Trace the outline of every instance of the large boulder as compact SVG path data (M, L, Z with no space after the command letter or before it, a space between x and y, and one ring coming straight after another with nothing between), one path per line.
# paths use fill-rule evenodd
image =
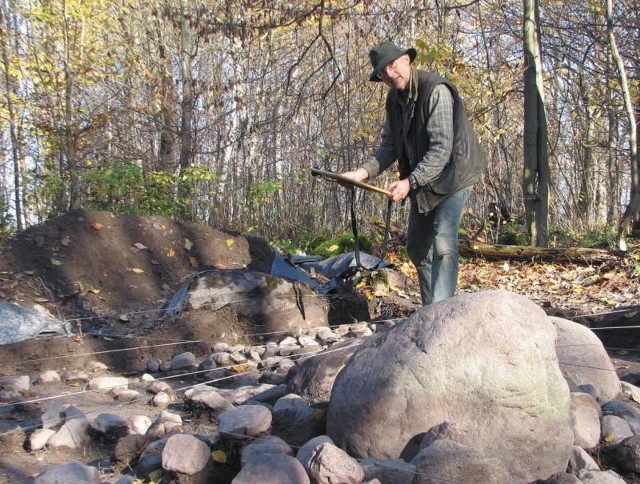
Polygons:
M621 383L612 362L600 340L592 330L578 323L555 317L550 317L551 321L555 325L558 335L556 350L561 370L566 379L582 391L587 391L600 401L604 402L616 399L621 391Z
M333 345L329 351L315 355L302 361L290 374L287 385L287 391L299 395L310 405L324 408L328 405L333 384L338 373L353 354L363 340L357 339L352 339Z
M464 294L420 309L405 321L361 345L335 380L327 415L327 433L337 444L355 457L402 458L409 460L415 456L421 439L429 429L445 422L455 424L454 440L500 460L515 481L532 481L565 470L572 447L573 437L570 421L570 395L568 385L560 371L555 351L556 330L542 309L527 298L505 291L486 291L473 294Z

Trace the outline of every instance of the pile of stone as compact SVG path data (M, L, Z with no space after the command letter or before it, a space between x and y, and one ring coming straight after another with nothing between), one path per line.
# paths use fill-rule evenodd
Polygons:
M262 483L409 483L472 482L625 483L624 477L640 474L640 389L636 386L638 375L628 374L621 382L600 341L585 326L548 316L528 299L499 290L457 297L420 310L406 320L387 328L364 324L307 331L259 347L216 345L212 354L200 361L191 353L178 354L169 363L153 359L146 362L147 373L136 379L96 373L100 368L64 375L49 370L36 377L34 386L29 375L2 379L4 401L58 379L84 380L87 391L110 392L115 403L148 402L146 413L133 415L117 411L86 415L73 405L48 405L41 414L41 426L27 436L30 453L58 447L82 449L99 441L113 443L104 468L77 461L50 468L36 478L37 483L72 482L128 483L141 479L148 481Z

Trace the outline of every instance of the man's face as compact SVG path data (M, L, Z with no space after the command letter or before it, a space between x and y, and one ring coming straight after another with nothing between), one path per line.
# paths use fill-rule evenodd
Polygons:
M411 61L408 54L404 54L392 62L386 65L380 72L378 76L387 86L402 90L406 88L410 80L411 70Z

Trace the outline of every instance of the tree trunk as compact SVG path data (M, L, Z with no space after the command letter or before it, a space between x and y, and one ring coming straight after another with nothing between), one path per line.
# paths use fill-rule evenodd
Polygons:
M14 198L16 227L18 231L24 230L22 202L23 199L21 187L23 161L22 146L22 135L17 116L15 103L14 100L19 99L16 87L16 81L10 74L11 70L10 65L8 44L9 40L8 36L9 32L17 32L16 27L8 28L11 22L10 17L10 13L3 3L0 13L2 24L2 28L7 34L6 38L3 34L1 41L2 59L4 70L5 101L8 119L13 167L14 183ZM5 214L3 213L0 218L5 221Z
M491 244L473 241L459 241L459 254L465 257L481 257L490 260L520 260L537 261L560 262L569 262L577 264L588 264L615 261L620 258L607 250L575 247L556 248L519 246L509 245Z
M194 94L192 64L192 49L191 45L193 38L188 9L189 4L188 0L181 0L181 21L180 25L181 43L181 49L180 56L182 80L182 98L181 105L182 115L180 137L180 172L183 176L192 164L193 125L194 103ZM187 202L191 199L192 191L190 188L182 188L179 192L179 199L185 203L182 209L182 216L184 220L190 221L194 220L194 213L191 206ZM187 187L191 185L187 183Z
M613 29L612 8L612 0L606 0L606 13L607 29L610 47L613 59L617 68L620 83L623 94L625 110L628 118L629 127L628 132L630 149L629 158L631 169L631 184L629 198L629 202L619 224L617 238L617 245L620 250L627 251L626 236L627 232L638 219L638 211L640 207L640 185L638 163L636 122L634 110L632 104L626 73L623 61L619 53Z
M540 59L537 0L524 0L524 114L525 118L524 135L524 159L523 188L524 202L526 214L526 222L532 245L547 247L548 241L549 192L550 175L547 156L547 131L542 74L542 68Z

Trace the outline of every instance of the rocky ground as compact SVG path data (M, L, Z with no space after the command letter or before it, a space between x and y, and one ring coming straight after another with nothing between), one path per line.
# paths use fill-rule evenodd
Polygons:
M34 379L45 370L56 370L64 379L24 391L21 398L34 401L15 408L4 403L0 408L0 440L3 450L0 459L0 482L30 482L30 477L53 464L78 459L84 462L103 459L110 443L83 449L81 456L77 450L52 449L29 452L25 449L26 437L37 423L41 407L51 397L58 404L72 404L91 416L118 406L118 414L149 414L149 398L140 398L124 405L108 393L84 391L90 379L109 370L138 379L152 357L166 362L184 351L194 352L200 358L210 353L215 342L207 340L211 322L186 326L167 318L162 307L193 273L209 269L244 269L269 273L273 258L273 249L264 240L193 224L177 223L162 217L117 216L104 212L88 212L80 210L28 230L7 242L0 253L0 299L15 302L26 307L43 306L55 317L69 321L77 333L74 337L44 336L2 346L0 376L27 375ZM466 260L461 267L459 290L471 292L491 288L503 288L529 296L549 312L578 320L636 305L640 285L635 273L636 259L631 256L614 265L544 264L529 262ZM357 287L357 294L366 296L370 319L394 321L412 312L418 307L415 286L399 289L395 286L375 287L363 279ZM607 342L620 373L635 371L638 347L629 330L619 337L611 330ZM232 324L233 313L224 307L213 315L218 328ZM191 384L193 379L165 374L167 379L175 389ZM400 264L397 270L411 276L410 266ZM167 402L178 411L183 410L181 401ZM203 344L182 343L199 339Z

